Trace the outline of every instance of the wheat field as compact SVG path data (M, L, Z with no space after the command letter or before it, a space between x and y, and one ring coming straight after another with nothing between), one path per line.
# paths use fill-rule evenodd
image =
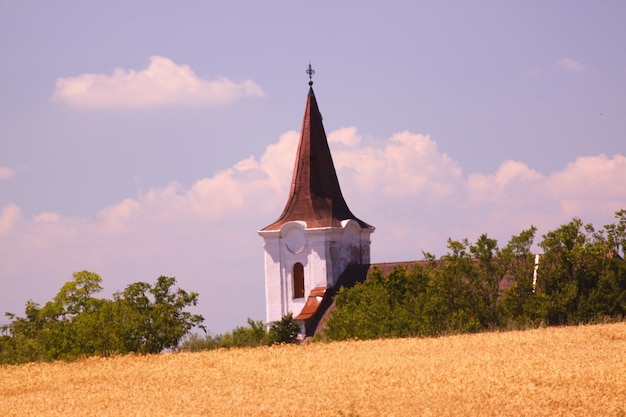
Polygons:
M9 416L626 416L626 323L540 329L528 331L463 335L429 339L407 339L342 342L188 353L87 359L70 363L59 362L0 367L0 415Z

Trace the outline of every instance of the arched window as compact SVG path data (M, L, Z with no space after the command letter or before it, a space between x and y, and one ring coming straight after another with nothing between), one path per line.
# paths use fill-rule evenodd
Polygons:
M300 263L296 263L293 267L293 298L304 298L305 294L304 275L304 266Z

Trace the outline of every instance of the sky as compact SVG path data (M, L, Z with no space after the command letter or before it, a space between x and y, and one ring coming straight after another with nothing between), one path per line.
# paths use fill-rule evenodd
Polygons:
M484 232L504 246L512 236L534 225L541 236L576 217L599 228L614 221L614 212L626 208L626 27L626 2L620 1L436 1L321 1L317 2L119 1L0 1L0 312L23 314L28 299L45 305L77 271L88 270L101 275L104 298L136 281L154 283L160 275L177 277L177 287L200 293L196 312L205 316L205 325L215 335L246 324L246 319L265 320L263 243L257 231L277 219L286 203L308 88L307 64L315 69L314 87L342 189L352 213L377 228L372 237L371 262L422 260L423 252L445 255L447 238L476 240Z

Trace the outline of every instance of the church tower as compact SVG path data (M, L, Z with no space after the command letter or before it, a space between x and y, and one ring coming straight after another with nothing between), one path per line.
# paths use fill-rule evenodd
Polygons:
M293 313L295 319L300 320L305 324L316 312L326 292L337 284L339 277L350 264L364 265L370 263L370 235L374 232L374 227L357 218L348 208L341 191L322 122L322 118L313 90L311 77L314 72L309 64L309 88L289 196L283 212L277 220L259 231L260 236L264 239L265 262L266 317L268 323L278 321L286 314Z

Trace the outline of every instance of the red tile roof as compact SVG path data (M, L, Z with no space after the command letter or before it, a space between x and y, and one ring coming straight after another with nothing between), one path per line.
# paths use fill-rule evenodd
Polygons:
M297 320L305 320L310 318L315 315L329 287L317 287L312 289L306 301L305 305L301 311L294 319Z
M323 125L322 119L312 87L310 87L307 98L302 128L288 200L283 212L277 221L261 230L279 230L286 222L299 220L307 222L307 228L334 227L339 227L343 220L354 219L364 228L373 228L369 224L365 223L352 214L342 195Z

